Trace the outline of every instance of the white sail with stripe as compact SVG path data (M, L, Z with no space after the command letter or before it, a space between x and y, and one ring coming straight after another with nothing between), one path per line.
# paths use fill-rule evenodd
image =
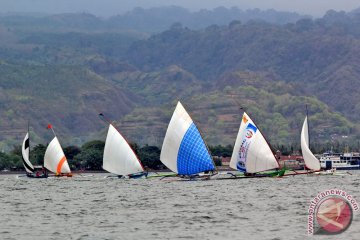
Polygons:
M51 142L49 144L46 150L44 158L44 167L52 172L57 173L55 174L67 173L71 173L66 157L59 142L57 137L55 136Z
M103 158L103 169L111 173L119 175L128 175L143 172L144 170L138 158L128 143L116 128L110 123L105 144Z
M30 146L29 141L30 141L29 137L29 133L28 131L23 141L22 146L22 154L23 164L26 171L26 172L31 173L35 172L34 171L34 168L30 161L29 156L30 150Z
M232 155L230 163L230 167L238 170L243 172L252 173L256 173L273 169L279 168L279 165L269 145L264 137L260 131L248 115L244 112L239 129Z
M191 175L207 171L211 171L215 170L212 158L203 140L199 131L190 116L186 111L182 104L178 102L169 124L162 147L160 158L163 164L167 166L172 171L181 175Z
M307 116L306 116L304 121L301 133L301 147L302 153L306 167L311 170L318 171L319 171L321 167L320 165L320 161L314 156L309 147L309 142L308 123Z

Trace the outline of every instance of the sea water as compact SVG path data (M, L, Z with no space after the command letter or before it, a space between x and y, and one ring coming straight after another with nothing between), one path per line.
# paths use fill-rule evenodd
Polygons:
M334 188L344 190L360 202L360 173L352 171L353 175L341 176L310 176L302 175L280 178L262 178L227 180L191 181L174 181L155 179L142 179L132 180L112 178L104 178L105 174L83 175L76 175L72 178L58 178L40 179L18 178L14 175L0 175L0 239L119 239L283 239L303 239L307 237L308 213L310 202L319 192ZM360 212L356 211L350 228L339 235L331 236L313 236L314 239L360 239Z

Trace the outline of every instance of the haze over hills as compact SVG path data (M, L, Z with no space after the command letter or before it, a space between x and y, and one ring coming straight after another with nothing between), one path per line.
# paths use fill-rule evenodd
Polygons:
M0 106L1 149L6 150L21 142L29 119L37 142L45 142L51 139L45 128L48 123L52 123L60 136L64 145L77 144L96 138L104 140L106 127L96 115L101 111L113 120L128 140L142 144L161 145L169 121L177 100L181 100L202 131L206 141L210 144L233 144L241 118L240 105L245 108L273 144L297 144L305 112L305 104L309 106L313 143L343 140L342 136L348 136L348 141L353 143L360 134L359 74L360 16L358 10L349 13L330 11L320 19L311 19L289 13L270 12L275 17L288 16L287 20L272 23L258 20L259 15L267 16L268 12L254 12L254 21L249 14L248 21L226 18L233 9L223 9L205 12L203 16L223 16L229 22L210 22L209 18L203 17L201 21L180 22L196 14L180 8L164 8L164 12L159 9L142 10L144 14L135 14L139 8L125 18L144 17L137 26L126 25L126 21L119 16L105 20L89 14L65 14L45 16L0 16ZM147 15L169 16L178 11L178 20L169 17L169 28L155 21L146 26ZM150 35L149 33L159 31L166 27L165 31ZM192 22L199 25L186 26Z
M193 29L201 29L214 24L225 25L234 20L239 20L245 23L250 20L265 21L270 23L279 24L293 23L304 18L312 18L308 15L301 15L294 12L282 12L271 9L262 11L258 9L251 9L244 11L236 7L231 8L219 7L212 10L203 10L192 12L185 8L174 6L162 7L146 9L139 7L125 13L112 16L106 18L102 18L89 13L65 13L53 15L35 14L3 14L0 18L1 22L7 26L17 30L26 31L31 28L32 33L34 30L51 32L56 31L78 31L82 32L87 31L101 32L108 31L114 32L125 31L135 31L143 33L151 33L160 32L166 30L174 23L179 22L185 27Z
M332 9L339 11L349 11L359 6L358 0L305 0L299 1L277 0L201 0L140 0L60 0L38 0L34 1L24 0L2 0L0 3L0 11L6 13L22 12L30 14L33 13L44 13L51 14L87 12L98 16L107 17L127 12L139 6L147 9L168 6L180 6L191 11L198 11L204 9L213 9L219 6L223 6L228 8L237 7L243 9L253 9L258 8L262 10L269 9L275 9L279 11L295 12L312 15L318 17L323 16L327 10Z

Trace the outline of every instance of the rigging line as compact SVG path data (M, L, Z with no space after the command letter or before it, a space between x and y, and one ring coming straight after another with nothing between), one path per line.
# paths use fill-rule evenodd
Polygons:
M310 141L310 134L309 130L310 126L309 125L308 112L308 108L307 104L305 105L306 111L306 118L308 130L307 132L308 136L308 146L310 150L310 144L311 146Z
M30 120L28 118L27 132L28 130L28 146L29 150L28 153L29 151L28 158L29 162L31 162L30 159L30 151L31 153L30 148L30 132L29 128L30 122L29 124Z
M50 123L48 126L48 129L51 129L53 134L54 134L54 137L57 137L54 130L52 125Z

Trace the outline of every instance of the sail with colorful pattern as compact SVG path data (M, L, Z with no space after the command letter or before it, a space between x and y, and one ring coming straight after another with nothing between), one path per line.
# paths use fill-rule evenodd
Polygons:
M269 145L264 137L260 131L255 124L245 112L244 112L239 129L232 155L230 163L230 167L239 171L247 173L257 173L273 169L279 168L279 165Z

